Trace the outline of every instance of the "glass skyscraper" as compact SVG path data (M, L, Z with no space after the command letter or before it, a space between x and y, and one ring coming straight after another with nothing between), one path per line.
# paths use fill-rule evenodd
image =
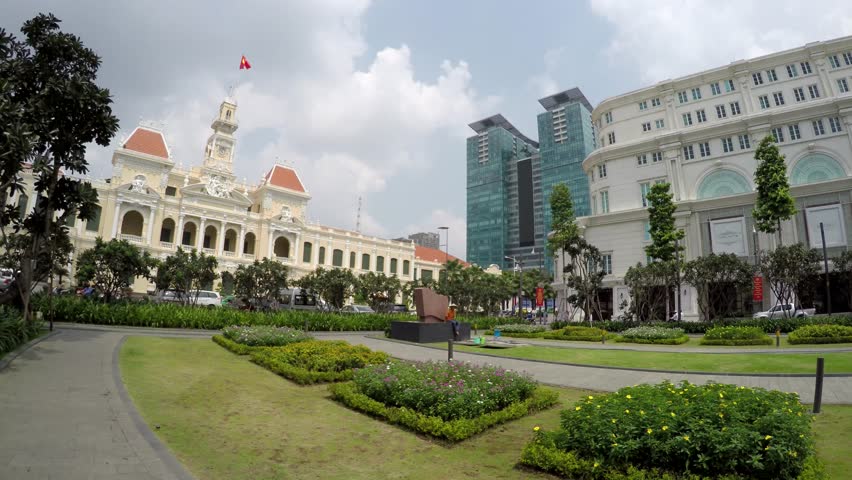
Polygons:
M552 263L546 259L546 240L550 224L549 198L553 185L564 182L571 190L577 216L590 215L588 179L582 169L582 161L594 148L595 137L591 120L591 105L577 88L539 100L548 111L537 116L541 144L523 135L500 114L469 124L477 134L467 139L467 260L485 268L494 263L507 270L514 266L505 256L520 259L523 269L552 268Z

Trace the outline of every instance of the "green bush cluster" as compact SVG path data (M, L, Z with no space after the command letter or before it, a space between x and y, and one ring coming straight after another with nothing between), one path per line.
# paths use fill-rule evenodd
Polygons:
M505 408L510 405L527 399L536 388L536 383L528 376L490 365L480 366L457 361L445 362L409 362L395 361L390 363L357 370L352 380L360 392L387 406L408 408L428 416L438 417L446 421L464 418L473 418Z
M733 318L716 320L711 322L645 322L623 321L613 320L593 323L594 325L609 332L621 332L630 328L641 326L675 327L684 329L686 334L703 334L711 328L722 326L740 326L757 327L767 333L775 333L777 327L784 333L789 333L804 325L825 324L832 324L848 326L852 326L852 314L830 316L818 315L810 317L796 318L757 319L751 318ZM577 325L577 323L570 323L567 325Z
M24 320L19 311L5 306L0 306L0 357L39 335L41 328L41 322L28 322Z
M620 336L616 338L616 342L651 344L662 344L673 345L682 344L688 342L689 338L681 328L670 328L654 326L642 326L640 327L634 327L621 332Z
M388 360L388 356L385 352L373 351L364 346L354 346L344 341L330 341L311 340L291 344L281 347L272 347L251 351L251 361L299 384L307 384L348 380L352 378L353 370L375 364L385 364Z
M685 382L677 385L665 382L657 385L641 385L622 389L615 393L596 396L591 395L561 413L560 429L553 431L538 430L522 455L522 464L576 479L627 479L744 478L777 479L820 478L818 465L815 461L813 440L810 429L810 416L794 394L720 384L695 385Z
M818 344L841 343L848 343L852 342L852 327L847 326L819 324L820 325L808 325L799 328L789 334L788 338L789 344Z
M503 409L484 414L477 417L447 420L434 416L429 416L409 408L388 406L360 392L358 386L351 382L332 384L329 388L333 399L353 409L382 419L393 424L401 425L414 431L455 442L466 439L495 425L507 422L553 406L558 402L558 395L555 391L541 387L537 388L527 399L511 404Z
M510 324L506 325L501 325L495 326L492 330L499 330L502 334L525 333L536 333L548 331L550 329L545 325L523 324Z
M221 335L215 335L211 337L213 342L238 355L247 355L254 351L265 347L253 347L235 342Z
M735 326L723 326L709 329L699 343L703 345L725 345L729 346L752 345L770 345L774 342L770 337L765 334L763 330L757 327Z
M569 326L558 330L554 330L541 334L542 338L549 339L572 341L600 341L605 337L608 339L615 339L615 334L608 334L604 329L585 326Z
M313 337L301 330L298 330L287 327L278 327L266 325L241 326L235 325L231 325L222 329L222 335L232 341L248 346L281 346L289 344L313 339Z
M168 328L220 329L229 325L263 325L284 326L296 329L303 329L306 322L310 331L381 331L389 328L392 321L410 321L412 316L404 314L363 314L351 315L299 310L284 310L270 313L245 311L228 308L206 308L185 306L176 304L156 304L145 302L126 302L103 303L71 296L65 297L54 297L52 310L55 320L80 323ZM459 317L460 321L476 324L478 328L490 328L506 320L494 317ZM47 311L44 297L35 301L36 308Z

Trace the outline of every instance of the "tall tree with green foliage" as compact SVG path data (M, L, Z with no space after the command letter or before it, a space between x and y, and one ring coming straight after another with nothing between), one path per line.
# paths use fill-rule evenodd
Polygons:
M778 304L792 304L797 291L804 282L810 277L818 275L820 256L815 249L811 249L800 243L787 246L780 246L773 250L761 252L759 268L761 273L765 278ZM793 312L784 310L785 316Z
M383 273L369 272L359 276L355 286L355 292L357 296L363 299L374 309L378 309L380 304L390 302L394 302L401 289L401 285L399 279L395 276L388 277Z
M239 266L234 275L236 295L252 300L255 305L262 305L281 300L281 290L288 288L288 278L289 270L287 266L268 257L261 260L255 260L252 264Z
M216 271L219 261L213 256L207 255L194 249L189 253L178 246L177 251L158 265L155 277L155 283L158 290L171 290L175 292L179 300L185 304L196 304L199 291L212 284L218 275Z
M755 204L752 213L756 228L760 231L766 233L778 233L778 244L781 245L781 221L790 219L796 212L795 203L791 194L784 156L779 151L772 136L766 136L760 143L755 153L755 159L757 166L754 176L757 193Z
M739 291L751 285L754 268L747 262L741 259L734 254L711 254L699 257L684 264L684 281L696 288L698 307L704 321L710 321L716 318L728 316L732 313L726 307L730 302L724 301L730 286Z
M673 195L670 191L670 183L663 182L652 186L647 196L649 217L649 231L651 239L651 244L645 247L646 254L651 258L670 265L671 268L664 270L672 272L672 277L665 280L665 295L666 319L669 319L669 306L670 290L674 282L676 273L681 267L683 245L677 243L684 238L684 232L676 228L674 214L677 208L673 200ZM679 304L677 309L682 310L681 306Z
M101 59L90 49L86 48L78 37L61 31L58 19L50 14L40 14L22 25L24 40L20 41L0 29L0 115L3 119L3 134L0 141L0 179L3 197L22 190L22 169L25 164L31 165L36 197L34 210L22 219L5 208L0 227L9 227L28 236L28 248L23 251L16 280L25 318L30 318L30 291L39 274L47 275L52 269L52 248L57 244L53 238L72 214L84 219L92 219L97 201L97 194L90 184L73 176L88 173L88 163L85 157L86 145L93 142L106 147L118 129L118 119L112 114L110 92L95 83ZM48 269L39 265L48 257ZM0 207L6 207L4 198Z
M144 252L136 246L125 240L113 239L107 242L98 237L94 247L81 253L77 259L76 272L76 278L79 283L91 282L103 293L104 299L108 302L115 298L122 290L130 287L137 277L150 278L152 268L156 266L156 262L148 252Z
M565 184L560 183L553 186L550 198L551 220L551 232L548 238L547 247L552 257L561 257L562 272L558 272L562 279L565 296L559 308L560 314L564 316L568 313L566 308L569 301L567 295L569 271L578 271L577 265L570 265L566 261L566 253L570 245L575 244L580 236L576 221L573 203L570 190Z
M322 299L336 309L342 308L347 298L353 295L355 286L357 282L357 277L348 269L338 268L326 269L319 267L314 271L298 279L296 283L304 289L310 290L319 294Z

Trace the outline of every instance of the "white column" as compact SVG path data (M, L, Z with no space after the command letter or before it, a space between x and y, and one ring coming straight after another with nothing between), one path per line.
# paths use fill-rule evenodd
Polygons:
M120 211L122 202L117 200L114 212L113 221L113 226L112 231L111 238L116 238L118 231L118 227L121 221L120 216Z
M238 244L235 249L237 257L242 257L244 252L245 236L245 225L241 224L240 229Z
M154 222L155 214L155 207L150 205L149 210L149 215L147 232L146 241L146 245L151 246L151 242Z
M176 229L176 234L173 239L173 243L177 246L182 246L182 236L184 227L185 219L184 215L179 215L179 222Z
M197 233L197 237L196 242L197 246L197 250L201 251L203 247L203 243L204 235L206 224L206 218L202 217L201 216L200 227Z
M275 258L274 252L273 247L274 249L274 232L271 228L268 233L269 237L268 246L268 252L267 257L270 258Z
M292 255L291 257L295 265L298 261L299 257L299 253L300 235L296 233L295 237Z
M825 97L834 97L838 94L835 90L835 85L831 80L828 72L827 59L825 56L813 59L821 85L821 89Z
M221 224L221 228L218 237L218 245L217 249L216 254L220 256L224 255L224 246L226 227L226 222L222 220Z

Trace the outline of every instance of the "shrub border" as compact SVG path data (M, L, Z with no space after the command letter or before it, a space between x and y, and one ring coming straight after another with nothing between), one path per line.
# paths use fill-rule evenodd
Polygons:
M674 338L650 339L634 337L634 338L619 336L615 338L615 341L619 343L648 344L673 345L680 345L689 342L690 338L689 336L684 334L683 336Z
M235 354L240 355L247 355L253 352L258 347L253 347L235 342L227 338L222 335L212 335L212 341Z
M683 478L680 474L653 469L640 469L633 467L627 472L596 467L594 462L578 457L574 452L559 450L546 435L537 434L535 439L526 445L522 451L519 463L525 467L535 470L547 472L565 478L603 478L615 480L661 480L672 480ZM797 478L801 480L807 480L828 479L824 466L814 453L805 461L803 470ZM711 480L716 477L693 476L688 478L696 480Z
M736 346L759 345L765 345L770 346L774 343L772 338L768 336L765 336L760 338L744 339L711 339L703 338L699 341L701 345L716 346Z
M555 391L542 387L536 388L528 399L514 403L501 410L484 414L475 418L446 421L438 417L424 415L406 407L390 407L359 392L356 385L351 382L330 385L329 390L333 399L352 409L384 420L392 424L400 425L416 432L456 442L469 438L496 425L520 418L530 414L557 405L559 396Z
M265 348L264 350L255 350L250 353L252 362L269 370L279 375L301 385L309 385L317 383L332 382L337 382L351 380L353 376L353 370L349 369L337 372L325 372L313 371L298 367L286 362L273 360L269 356Z
M852 343L852 336L828 337L801 337L790 334L788 337L788 343L793 344L819 344L848 343Z

